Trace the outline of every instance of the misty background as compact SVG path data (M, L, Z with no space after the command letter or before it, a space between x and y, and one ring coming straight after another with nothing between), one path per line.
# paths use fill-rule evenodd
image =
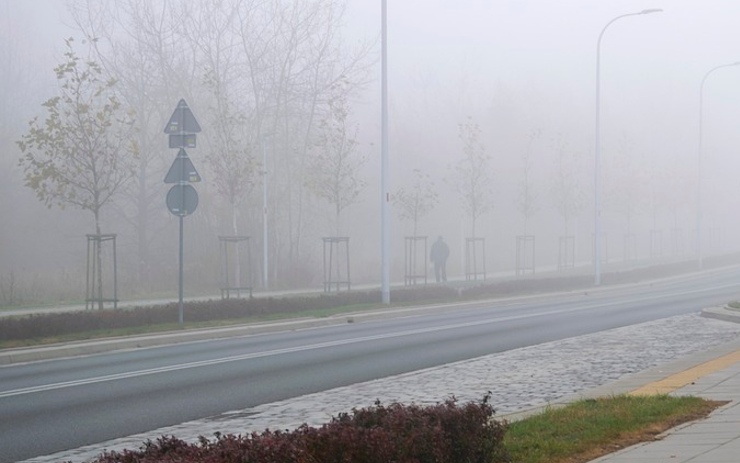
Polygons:
M353 284L380 282L380 0L232 0L191 2L170 0L36 0L29 2L0 1L0 304L84 299L87 233L96 233L91 213L73 208L46 207L25 184L19 142L34 117L45 118L43 103L60 92L54 68L64 62L65 40L72 37L76 54L100 63L106 75L117 80L115 93L133 116L137 149L131 180L102 212L102 233L117 233L119 298L176 294L179 220L166 209L163 179L178 150L169 149L163 129L180 98L185 98L203 129L189 155L204 181L194 184L201 198L197 211L185 219L185 275L187 291L213 295L221 284L219 236L249 235L251 285L263 286L263 181L267 178L269 283L271 288L320 287L323 278L322 237L348 236ZM515 271L517 235L534 235L537 269L557 267L560 237L574 236L576 263L590 264L593 252L594 148L596 45L600 31L616 16L656 7L664 12L625 18L608 27L601 45L601 141L602 229L607 238L606 264L625 260L690 258L696 251L700 83L711 68L740 61L739 3L729 0L696 1L390 0L388 7L389 138L391 195L391 282L404 280L404 236L444 236L451 249L448 277L464 277L465 238L484 237L487 273ZM738 249L739 175L740 65L713 71L704 86L702 170L702 246L707 255ZM403 217L398 198L417 190L429 204L416 222ZM481 201L474 221L464 193L479 173ZM341 186L338 200L326 187L334 181ZM470 155L482 166L469 170Z

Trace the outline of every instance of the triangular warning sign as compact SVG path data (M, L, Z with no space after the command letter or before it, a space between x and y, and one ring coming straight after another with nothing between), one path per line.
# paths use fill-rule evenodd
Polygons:
M181 148L178 153L163 182L167 184L174 183L186 182L193 183L200 182L201 178L187 154L185 150Z
M181 99L169 120L164 130L164 134L195 133L201 132L201 128L198 123L189 107L183 98Z

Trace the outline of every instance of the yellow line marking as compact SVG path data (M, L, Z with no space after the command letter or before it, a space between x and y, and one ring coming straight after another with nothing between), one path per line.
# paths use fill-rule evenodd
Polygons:
M649 384L630 392L629 395L652 395L667 394L694 382L702 377L740 362L740 350L712 360L663 379Z

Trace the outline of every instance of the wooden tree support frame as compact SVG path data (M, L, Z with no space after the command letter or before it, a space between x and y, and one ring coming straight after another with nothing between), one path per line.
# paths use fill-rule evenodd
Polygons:
M465 239L465 249L466 253L465 264L465 270L466 280L478 280L480 276L482 280L486 279L485 241L484 238L469 237Z
M349 237L323 237L323 274L324 292L331 292L334 287L338 293L345 286L348 292L351 288L349 251Z
M626 262L631 262L637 260L637 235L633 233L625 233L623 239L623 260Z
M249 298L253 298L252 271L252 261L250 241L250 236L235 235L233 236L218 236L221 253L221 280L223 283L220 288L222 300L231 298L233 292L239 299L243 293L249 293ZM232 280L232 266L229 257L232 253L236 257L233 260L233 283ZM246 256L242 255L241 250L243 244L246 244ZM245 274L241 272L245 272L247 276L246 281L243 277ZM245 280L247 284L241 284Z
M575 236L571 235L559 236L558 259L558 270L571 269L575 267Z
M85 306L87 310L95 307L96 305L101 308L107 303L112 303L114 309L117 309L118 298L117 289L117 271L116 234L87 234L87 254L86 287ZM110 243L112 248L111 258L108 263L111 265L111 273L113 277L112 288L112 297L104 297L105 291L103 281L100 282L101 287L98 287L97 275L101 273L101 281L105 260L103 254L103 243Z
M662 234L662 230L654 230L650 230L650 257L655 258L662 257L663 253Z
M516 238L516 265L515 270L516 276L535 273L535 235L518 235Z
M724 230L719 227L715 226L709 228L707 237L710 243L706 247L707 251L711 253L718 253L724 250Z
M421 280L426 286L428 279L428 270L427 259L428 255L427 240L427 236L406 236L404 243L404 283L406 286L418 284ZM419 253L421 253L421 259L419 259Z
M685 253L684 239L683 230L682 228L671 228L671 242L672 254L675 256L679 256Z

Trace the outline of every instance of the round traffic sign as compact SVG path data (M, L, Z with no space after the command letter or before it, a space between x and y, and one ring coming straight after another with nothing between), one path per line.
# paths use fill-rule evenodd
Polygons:
M198 194L194 187L188 184L178 184L171 187L166 198L166 204L171 213L181 217L189 215L194 212L198 204Z

